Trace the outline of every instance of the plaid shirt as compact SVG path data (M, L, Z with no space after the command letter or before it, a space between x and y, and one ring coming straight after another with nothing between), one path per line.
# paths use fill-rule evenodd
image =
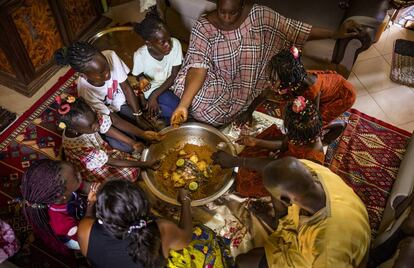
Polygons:
M268 76L266 72L266 66L271 57L282 49L293 45L300 46L305 42L311 30L311 26L298 21L285 18L270 8L258 5L254 5L246 19L237 30L229 31L222 31L218 29L209 22L205 15L201 16L192 29L189 48L183 66L178 75L173 88L176 95L180 97L183 95L186 74L189 68L204 68L208 70L204 84L193 100L190 110L192 116L197 120L217 126L228 123L241 112L246 110L250 104L262 91Z

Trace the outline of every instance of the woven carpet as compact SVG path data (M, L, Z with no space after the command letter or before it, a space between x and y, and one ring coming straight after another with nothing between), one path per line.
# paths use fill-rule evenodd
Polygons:
M65 91L72 94L77 91L72 82L76 79L74 72L70 70L63 76L58 81L55 85L30 108L8 129L0 137L0 217L11 225L16 233L21 245L21 250L8 261L10 261L20 267L81 267L85 261L81 258L77 258L72 255L61 256L51 252L39 239L36 239L28 226L19 206L8 204L8 201L15 197L20 196L20 185L22 174L30 165L33 161L46 158L55 159L59 159L60 155L61 136L57 130L56 125L57 112L54 108L54 97Z
M326 157L325 164L334 172L341 176L348 185L351 186L367 207L372 231L372 237L375 238L379 227L385 206L397 174L400 163L404 155L409 138L412 135L408 132L362 113L354 109L352 109L343 115L343 119L347 121L348 124L342 136L329 146Z
M409 86L414 87L414 42L406 40L401 39L397 39L394 45L394 49L392 59L391 73L390 77L394 82L405 85Z
M64 92L76 95L76 87L74 83L76 77L73 71L69 71L41 98L26 112L4 133L0 137L0 217L9 223L15 231L22 249L9 260L20 267L84 267L84 259L75 257L71 255L61 256L51 252L40 240L34 237L23 216L18 206L8 204L9 200L20 195L19 187L22 174L30 165L33 161L46 158L55 159L60 159L61 136L56 126L57 113L54 101L54 97ZM385 204L397 173L400 162L404 154L406 145L410 134L404 131L354 110L352 110L343 116L349 123L343 135L329 147L326 161L326 165L343 178L357 193L367 206L374 237L378 228Z

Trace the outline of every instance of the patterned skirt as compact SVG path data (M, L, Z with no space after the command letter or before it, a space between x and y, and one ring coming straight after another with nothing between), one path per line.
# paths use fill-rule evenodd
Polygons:
M234 261L229 248L230 240L225 239L216 235L212 230L205 226L201 225L196 225L193 230L192 240L188 246L179 251L170 250L167 267L174 268L226 268L235 267Z

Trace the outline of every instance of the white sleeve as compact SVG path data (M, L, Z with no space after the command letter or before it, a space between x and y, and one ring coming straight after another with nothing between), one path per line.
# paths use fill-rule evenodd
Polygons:
M182 64L183 55L182 54L182 49L181 44L177 39L173 38L173 47L172 54L173 52L172 62L172 66L177 66Z
M113 71L114 72L119 83L123 83L128 77L128 72L129 74L130 70L126 64L122 61L114 51L113 50L111 54Z
M104 134L109 130L112 124L112 122L110 116L105 114L102 114L98 115L98 118L101 117L101 120L99 133Z
M138 50L134 53L133 64L133 68L132 73L134 76L138 76L140 74L144 72L144 68L143 67L144 61L142 53Z
M81 97L90 105L92 109L103 114L107 114L108 115L110 114L110 110L103 102L93 95L92 91L85 87L82 83L78 83L78 85L77 89L79 97Z

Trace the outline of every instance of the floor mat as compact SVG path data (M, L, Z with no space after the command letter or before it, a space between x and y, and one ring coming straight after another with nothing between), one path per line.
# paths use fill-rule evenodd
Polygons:
M61 256L53 252L45 245L40 240L35 238L22 213L21 209L18 205L8 204L11 199L21 196L20 191L20 185L22 174L31 164L35 160L48 158L53 159L60 159L60 154L61 136L56 127L56 123L57 113L53 103L56 96L64 91L69 93L77 91L72 82L76 79L75 71L70 70L63 76L58 81L55 85L30 108L22 115L4 132L0 136L0 217L11 225L21 245L21 250L8 261L10 261L20 267L81 267L86 262L81 258L77 258L72 254Z
M397 83L409 86L414 87L414 42L406 40L401 39L397 39L395 42L392 60L391 72L390 76L391 80Z
M352 109L344 114L342 119L346 120L348 124L342 135L334 143L329 146L326 156L325 163L331 170L341 176L348 185L353 188L366 206L368 211L372 232L372 239L376 236L388 198L399 169L400 163L403 158L411 134L408 132L362 113L354 109Z

